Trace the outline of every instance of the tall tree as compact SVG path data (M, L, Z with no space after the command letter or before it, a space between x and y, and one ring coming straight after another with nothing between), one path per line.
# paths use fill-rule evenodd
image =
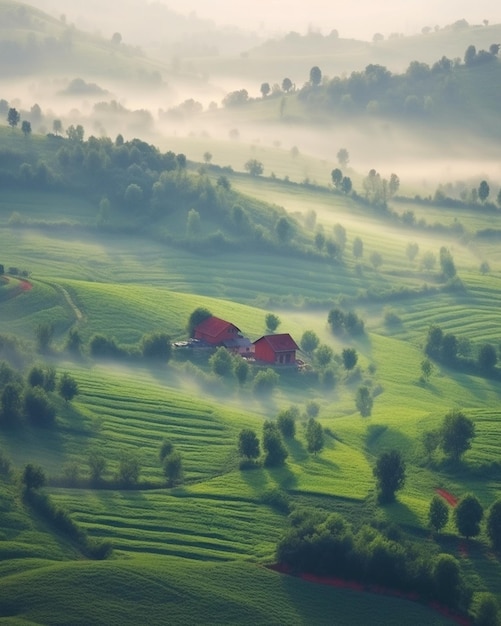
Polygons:
M319 67L317 66L313 66L310 70L310 81L311 85L315 86L319 86L321 82L322 78L322 73Z
M373 399L369 389L366 385L361 385L357 390L355 400L357 410L359 411L362 417L367 417L371 415L373 404Z
M287 92L287 93L292 89L293 85L292 81L287 77L285 77L282 82L282 87L283 91Z
M269 94L271 90L270 86L268 82L265 82L261 84L260 89L263 99L264 98Z
M68 402L72 400L78 393L78 384L76 380L68 373L64 372L60 378L58 387L59 393L64 400Z
M490 188L488 184L485 180L482 180L479 186L478 191L478 197L483 204L486 201L488 197L490 192Z
M324 432L322 427L320 423L312 417L307 422L306 434L307 448L309 452L315 454L320 451L321 451L324 446Z
M270 466L280 466L284 464L288 454L287 450L284 445L281 435L276 423L267 420L263 425L263 440L262 438L263 449L265 453L265 465Z
M311 330L305 330L301 338L300 343L302 350L308 354L310 354L318 347L319 343L319 339L315 332Z
M459 501L454 510L454 520L459 533L468 539L468 538L477 536L480 532L480 523L483 517L483 509L477 497L471 494L467 494Z
M167 455L164 460L163 465L164 473L167 479L168 486L173 487L178 483L182 482L183 474L182 456L178 451L174 451Z
M10 128L16 128L19 123L20 119L20 115L19 113L15 108L11 107L8 111L7 118L8 125L12 127Z
M471 446L471 442L475 434L475 426L471 419L465 416L463 412L453 408L444 418L440 431L441 446L445 454L449 456L453 461L458 461L462 456Z
M24 120L22 123L21 128L22 131L25 137L26 137L31 134L32 131L31 124L29 121Z
M447 524L449 517L449 510L447 505L442 498L436 495L431 499L428 515L428 520L429 524L435 531L439 532Z
M259 440L254 430L246 428L241 430L239 434L238 445L238 450L241 456L245 457L249 460L258 458L260 454L260 445Z
M348 165L349 161L349 153L347 149L346 148L342 148L338 151L337 156L337 160L341 167L345 167Z
M406 466L400 452L396 450L390 450L381 454L378 458L373 473L377 481L378 492L380 501L384 503L391 502L395 499L395 492L403 488L406 477Z
M33 490L38 489L44 486L46 482L46 477L44 472L42 468L38 465L34 465L30 463L26 465L23 471L22 477L22 481L24 485L27 490Z
M352 370L355 366L357 362L358 358L357 351L353 348L347 348L342 350L342 356L343 364L346 370Z

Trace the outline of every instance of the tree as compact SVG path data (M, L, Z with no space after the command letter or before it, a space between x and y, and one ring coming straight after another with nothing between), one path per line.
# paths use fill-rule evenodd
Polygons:
M319 67L317 66L313 66L310 70L310 82L312 86L319 86L321 82L322 78L322 73Z
M163 467L164 473L167 479L168 486L172 487L181 482L182 482L183 474L182 458L181 454L177 451L173 451L168 455L164 458Z
M352 370L357 363L358 357L356 350L353 348L347 348L342 350L342 356L343 364L346 370Z
M261 84L260 89L263 99L264 98L269 94L271 90L270 86L268 82L265 82Z
M236 357L236 360L234 366L234 372L237 379L240 385L244 385L248 378L250 369L248 363L245 359L240 357Z
M174 450L174 445L171 440L167 439L163 439L163 440L160 447L159 454L159 458L162 463L168 455L169 456Z
M212 312L205 307L197 307L190 315L187 325L187 330L189 337L193 337L196 327L204 321L212 316Z
M282 89L287 93L292 89L293 85L292 81L289 78L285 77L282 82Z
M249 460L258 458L260 454L260 445L259 440L254 430L246 428L241 430L239 434L238 445L238 450L240 455L245 457Z
M488 262L487 261L483 261L480 265L480 268L479 268L482 275L485 275L489 273L490 271L490 266Z
M326 239L324 234L322 230L318 230L315 235L314 239L315 245L316 248L320 251L322 250L325 244Z
M296 431L296 419L298 419L300 415L299 410L296 406L290 406L289 408L281 410L277 417L277 425L283 437L287 439L291 439L295 437Z
M343 312L339 309L330 309L328 316L328 322L331 327L332 331L337 334L341 333L344 328L345 316Z
M421 361L420 367L421 369L421 378L423 382L427 382L430 378L433 371L433 365L429 359L427 358L426 358Z
M477 497L471 494L467 494L458 502L454 510L454 519L456 527L459 533L468 539L468 538L477 536L480 531L480 523L483 517L483 509Z
M203 153L204 162L208 164L211 162L212 158L213 155L208 151L207 151Z
M97 450L90 450L87 461L88 462L91 481L96 484L100 482L105 471L107 464L106 458L102 453Z
M32 131L31 124L29 121L24 120L22 123L21 128L22 131L25 137L26 137L31 134Z
M74 125L70 125L66 131L67 136L70 141L74 143L82 143L84 138L84 129L82 125L78 125L75 127Z
M491 344L488 343L483 345L480 349L478 357L478 364L480 369L485 372L491 372L496 365L497 361L497 353L495 347Z
M151 333L143 336L141 349L144 358L166 363L170 360L172 353L172 344L170 336L165 333Z
M447 279L453 278L456 274L456 270L453 258L449 250L444 247L440 247L440 265L442 270L443 276Z
M144 195L143 190L141 186L135 183L131 183L126 187L124 194L124 201L127 206L131 209L135 209L140 207L143 201Z
M345 167L348 165L349 161L349 153L347 149L346 148L342 148L338 151L337 156L337 160L341 167Z
M72 400L78 393L78 384L76 380L69 374L66 372L61 375L58 387L59 389L59 393L64 400L68 402Z
M475 618L474 622L475 626L497 626L501 623L500 618L499 606L494 595L493 594L484 592L476 595L476 603Z
M63 128L61 120L57 119L56 118L53 122L52 126L53 130L57 137L60 133L62 133Z
M27 380L28 384L32 387L44 387L45 375L43 367L36 365L30 369L27 376Z
M449 510L447 505L442 498L436 495L431 499L428 515L428 521L430 526L437 532L444 528L448 521L449 517Z
M223 346L219 346L216 350L213 355L209 359L209 364L211 368L215 374L222 377L227 376L233 371L233 359L231 353Z
M400 180L398 176L394 173L390 174L390 179L388 185L388 192L391 198L392 197L397 193L397 192L400 186Z
M363 242L361 238L357 236L354 240L353 243L353 256L357 259L358 259L362 258L363 254Z
M476 56L476 47L473 45L469 45L466 50L465 52L464 59L465 65L471 65L475 62Z
M334 227L333 232L334 230L334 238L337 245L340 251L343 252L345 248L347 236L346 235L346 230L341 224L337 223Z
M33 388L29 388L25 391L23 403L24 412L27 418L33 423L38 426L49 426L53 424L56 415L56 411L47 394L43 388L39 387L35 387Z
M20 120L20 115L18 111L14 108L9 108L7 116L7 121L10 127L12 128L16 128Z
M283 465L288 455L288 452L284 445L280 432L276 423L269 421L265 421L263 425L263 438L262 442L265 455L265 465L274 467Z
M116 46L119 46L122 41L122 35L118 32L114 32L111 39L112 44Z
M83 341L77 329L73 328L69 331L65 347L67 351L71 354L78 357L81 353L81 349Z
M36 465L30 463L30 464L25 465L22 476L22 481L26 489L29 491L38 489L44 486L46 482L46 478L45 474L43 470L40 466Z
M380 501L385 503L394 501L396 491L402 489L405 483L405 463L400 453L396 450L390 450L381 454L378 458L375 466L373 472L376 478Z
M281 322L279 317L273 313L269 313L265 315L265 319L266 329L270 331L271 332L275 332Z
M278 239L284 245L290 238L292 234L292 227L290 221L286 217L282 216L277 220L275 227L275 231Z
M341 189L344 194L348 195L352 190L352 182L350 178L346 176L344 176L341 182Z
M324 432L322 427L320 423L312 417L310 417L307 423L306 431L306 435L307 447L308 451L316 455L317 452L321 451L324 446Z
M303 334L301 338L300 343L302 350L308 354L310 354L318 347L319 343L319 339L315 332L311 330L306 330Z
M359 411L362 417L367 417L371 415L373 403L373 399L370 392L369 388L364 385L357 389L355 401L357 410Z
M306 408L306 415L309 417L317 417L319 413L320 409L320 405L314 400L312 400L307 403Z
M331 347L325 344L321 344L317 349L315 353L315 360L317 364L321 367L326 367L331 361L333 357L333 352Z
M448 554L440 554L434 564L432 573L436 597L445 604L455 607L460 603L464 591L460 568L456 559Z
M489 196L490 190L488 183L484 180L483 179L480 183L478 190L478 197L482 203L486 203L485 202Z
M331 171L331 178L333 183L336 188L340 187L343 176L342 171L338 168L336 168Z
M440 431L441 446L445 454L449 456L453 461L458 461L462 456L471 446L471 441L475 434L475 426L471 419L465 416L461 411L454 409L449 412L444 418Z
M2 423L9 424L13 424L17 422L21 416L22 406L22 388L17 382L8 382L3 388L0 397L0 418Z
M255 159L249 159L244 165L245 170L249 172L250 175L255 177L259 176L263 173L264 169L263 164L259 161Z
M126 486L132 486L138 482L141 468L139 459L135 453L131 451L123 450L120 455L118 468L116 477L118 482Z
M36 339L38 352L42 353L42 354L50 352L50 345L52 341L54 334L54 328L53 324L49 323L41 323L36 326L35 333Z
M260 370L256 375L254 379L254 391L259 394L270 394L279 382L279 376L272 368L268 368L265 370Z
M501 549L501 499L497 499L491 506L487 515L487 533L492 545L494 549L499 550Z

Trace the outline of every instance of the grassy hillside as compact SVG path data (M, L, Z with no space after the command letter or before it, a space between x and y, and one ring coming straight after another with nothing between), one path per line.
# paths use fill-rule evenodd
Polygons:
M160 622L168 611L174 624L189 621L207 623L332 623L332 601L343 625L370 620L381 623L447 623L417 603L314 585L263 569L275 559L275 545L288 526L286 509L303 506L341 512L355 524L397 522L431 552L442 550L459 559L463 573L475 592L488 591L499 595L499 560L490 554L485 528L466 550L451 520L439 537L431 537L427 525L428 506L438 486L458 497L472 490L486 509L499 496L499 367L489 375L435 363L429 381L421 380L421 365L428 327L433 323L469 342L473 359L483 342L499 343L497 321L499 306L499 260L497 246L478 235L483 228L498 228L499 214L490 207L461 208L462 231L449 227L456 211L431 202L412 204L417 220L407 225L400 217L407 204L401 200L385 209L323 187L223 172L230 189L220 190L218 167L202 173L181 169L156 173L141 160L126 172L153 185L172 181L162 209L126 206L125 196L113 195L110 221L103 225L101 191L83 194L60 179L51 187L24 189L17 169L5 158L2 172L10 185L0 200L0 260L9 281L0 283L0 334L27 341L26 370L40 360L72 375L80 393L69 403L51 391L57 415L54 427L43 429L24 420L18 428L0 428L0 441L18 471L27 463L41 464L49 479L47 493L91 538L112 540L114 556L104 563L90 562L22 502L19 484L4 483L1 491L6 512L0 530L8 541L0 592L1 618L62 624L70 611L76 623L133 623L140 611L147 623ZM267 398L254 393L252 369L248 380L239 386L235 377L218 377L211 369L207 353L176 352L168 365L151 366L136 353L119 361L99 361L90 355L89 341L95 333L115 338L121 345L137 347L144 333L165 332L174 340L186 338L187 317L199 305L236 324L252 340L264 334L266 312L279 314L281 332L290 332L297 342L308 328L335 354L327 368L301 353L311 367L303 371L279 370L278 385ZM299 408L296 438L286 442L288 457L285 466L242 470L236 444L240 430L247 426L261 435L263 422L293 404ZM475 423L476 437L460 464L449 463L439 451L427 458L421 435L437 427L450 408L461 408ZM407 463L407 480L395 503L383 507L376 504L373 468L379 454L397 448ZM184 484L168 488L158 454L163 438L169 438L183 457ZM365 332L360 336L334 335L326 320L332 306L355 312L364 320ZM317 401L326 444L319 454L308 453L305 411L310 401ZM441 246L452 250L458 278L445 282L438 264L426 270L421 261L428 250L438 258ZM344 227L347 243L336 259L315 248L314 237L319 230L333 238L336 224ZM127 490L116 479L123 452L134 454L142 465L138 483ZM266 242L252 240L229 224L237 202ZM37 325L54 323L53 351L44 356L33 352ZM82 358L72 359L63 350L70 328L78 330L83 341ZM354 401L359 386L367 386L375 403L370 416L362 417ZM100 484L91 483L89 457L97 451L108 461ZM273 229L282 216L295 226L291 239L280 243ZM200 212L203 230L187 237L187 214L192 206ZM342 364L341 352L349 346L357 351L358 365L349 372ZM220 228L225 236L207 252L203 239ZM10 135L10 148L24 155L21 135ZM97 140L90 145L113 156L117 147ZM418 255L411 261L406 253L409 242L418 243ZM363 256L353 256L355 238L363 239ZM187 195L172 203L173 191L182 187ZM48 144L40 139L39 153L49 158ZM26 279L32 288L11 294ZM487 258L491 269L483 274L478 265ZM383 258L379 266L370 260L375 251ZM19 518L21 534L11 528ZM39 526L49 539L40 539Z

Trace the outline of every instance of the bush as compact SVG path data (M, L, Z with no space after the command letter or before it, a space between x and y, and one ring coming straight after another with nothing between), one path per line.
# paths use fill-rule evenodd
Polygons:
M34 424L38 426L50 426L55 422L56 411L45 391L39 387L33 387L26 390L24 397L24 411L27 418Z

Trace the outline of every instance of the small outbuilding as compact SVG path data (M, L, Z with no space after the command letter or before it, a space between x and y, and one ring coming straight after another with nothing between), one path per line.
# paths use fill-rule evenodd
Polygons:
M197 326L195 327L194 334L194 338L205 342L214 346L223 345L227 342L234 342L242 337L240 329L231 323L211 315Z
M262 361L278 365L292 365L296 363L296 351L300 349L289 333L282 334L266 335L253 342L255 355L256 360Z

